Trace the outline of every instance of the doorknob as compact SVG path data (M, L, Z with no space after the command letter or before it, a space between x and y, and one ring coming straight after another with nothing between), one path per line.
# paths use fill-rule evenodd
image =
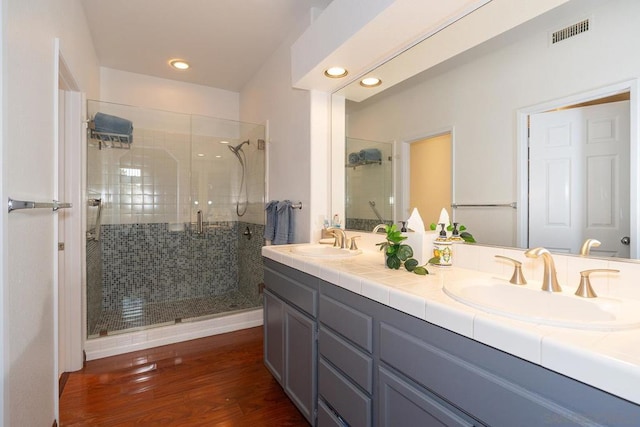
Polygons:
M630 245L630 237L628 236L626 236L621 239L621 243L624 245Z

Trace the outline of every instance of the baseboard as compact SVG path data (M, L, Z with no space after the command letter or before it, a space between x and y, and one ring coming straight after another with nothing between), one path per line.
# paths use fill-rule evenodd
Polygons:
M91 339L85 342L85 352L87 361L93 360L174 343L220 334L262 325L263 321L263 310L260 308L255 310L246 311L209 319L182 323L139 331Z
M68 379L69 379L70 373L68 372L63 372L60 377L59 380L59 397L61 397L65 386Z

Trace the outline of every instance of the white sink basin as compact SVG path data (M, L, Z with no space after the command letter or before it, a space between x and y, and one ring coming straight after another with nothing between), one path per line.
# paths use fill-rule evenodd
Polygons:
M295 254L310 257L332 259L337 259L350 258L358 255L363 252L360 250L354 250L342 249L328 245L322 244L317 245L311 245L297 246L291 249L291 252Z
M566 290L561 293L553 293L542 291L539 285L530 284L525 286L511 285L508 280L494 279L470 279L445 283L444 292L455 300L483 311L515 319L541 324L579 329L607 331L640 328L640 301L601 297L587 299L576 296Z

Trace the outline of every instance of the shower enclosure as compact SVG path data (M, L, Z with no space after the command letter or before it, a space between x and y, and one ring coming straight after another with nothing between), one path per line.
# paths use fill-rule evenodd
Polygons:
M393 143L360 139L347 137L345 155L346 171L345 178L345 192L346 196L345 205L346 225L347 229L370 231L377 225L382 223L393 224L393 209L394 205L393 188L393 168L392 163Z
M264 126L221 119L153 110L96 101L88 101L88 115L91 119L88 132L87 169L87 269L86 305L87 309L87 334L90 338L202 319L255 308L261 305L258 285L262 282L261 248L263 244L265 175ZM133 135L120 135L98 129L97 113L133 123Z

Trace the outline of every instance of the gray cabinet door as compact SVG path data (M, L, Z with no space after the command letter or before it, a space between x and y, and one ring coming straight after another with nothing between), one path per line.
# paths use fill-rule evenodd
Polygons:
M401 426L405 427L442 426L470 427L476 425L470 420L466 419L464 415L428 394L401 379L381 366L379 372L379 426L392 427Z
M284 343L285 355L285 362L284 387L285 391L294 403L312 425L315 423L315 413L317 401L317 388L316 384L317 374L317 357L316 322L292 307L287 305L284 310L285 326L285 339Z
M264 293L263 309L264 323L264 362L266 366L278 382L283 386L284 358L284 302L267 290L265 288Z

